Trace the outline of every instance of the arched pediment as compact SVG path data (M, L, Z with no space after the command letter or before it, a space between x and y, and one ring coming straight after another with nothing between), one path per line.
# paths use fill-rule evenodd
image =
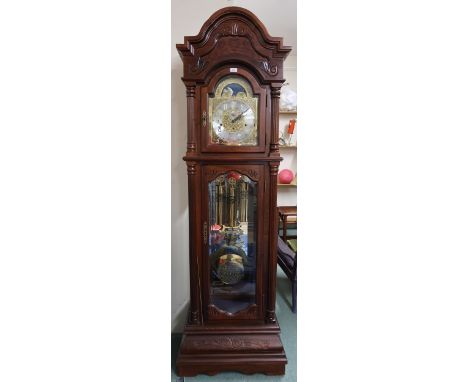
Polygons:
M282 81L282 67L284 59L291 51L291 47L283 45L283 38L270 36L262 22L251 12L246 9L238 7L227 7L217 11L204 23L198 35L185 37L183 44L177 44L178 51L184 63L184 80L191 81L204 81L208 72L222 63L245 64L255 70L263 82Z

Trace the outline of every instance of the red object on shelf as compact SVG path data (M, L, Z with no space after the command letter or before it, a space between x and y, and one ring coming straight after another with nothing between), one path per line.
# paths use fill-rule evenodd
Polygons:
M296 123L296 121L297 120L293 119L289 121L288 134L293 134L294 132L295 127Z
M290 170L288 169L284 169L280 171L278 175L280 184L289 184L293 181L294 177L294 173Z

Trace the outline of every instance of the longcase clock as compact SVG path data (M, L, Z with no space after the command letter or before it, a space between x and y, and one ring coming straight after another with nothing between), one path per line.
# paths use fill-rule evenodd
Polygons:
M187 103L187 151L185 157L188 171L190 263L190 308L176 365L179 376L192 376L200 373L213 374L224 371L236 371L248 373L284 374L287 360L279 335L280 330L275 313L277 235L277 172L281 160L278 142L278 118L280 90L283 83L283 63L291 48L283 45L282 38L271 37L265 27L253 13L240 7L227 7L216 12L205 22L197 36L185 37L183 44L178 44L177 48L183 62L183 81L186 87Z

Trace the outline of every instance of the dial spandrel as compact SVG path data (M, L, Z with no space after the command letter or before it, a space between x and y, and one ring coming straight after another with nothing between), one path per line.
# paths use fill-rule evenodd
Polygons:
M257 132L258 128L257 120L258 110L258 98L254 96L250 85L243 77L230 75L221 80L217 85L214 96L209 98L210 132L211 143L226 145L255 146L258 144Z

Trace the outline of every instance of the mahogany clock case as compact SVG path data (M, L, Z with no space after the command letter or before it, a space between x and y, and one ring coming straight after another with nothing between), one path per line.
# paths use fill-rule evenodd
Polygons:
M282 38L271 37L262 23L251 11L237 7L227 7L216 12L205 22L197 36L185 37L183 43L176 46L183 62L183 81L186 87L187 103L187 150L184 159L187 165L189 196L190 307L176 364L176 373L181 376L192 376L200 373L213 374L224 371L235 371L247 373L284 374L287 360L279 335L280 329L275 316L277 232L276 208L278 167L281 160L278 142L278 119L280 90L283 83L283 61L292 49L283 45ZM208 105L218 83L228 76L238 76L249 85L248 97L256 97L250 104L259 106L248 111L235 112L226 118L230 130L255 126L256 144L231 144L212 140L210 131L213 116ZM230 240L231 253L226 256L216 247L215 238L223 237ZM218 269L225 272L219 281L213 267L213 252L221 261ZM240 284L249 290L249 300L241 289ZM247 121L247 114L256 118L254 123ZM230 293L232 301L225 301L226 291ZM244 99L239 105L249 103Z

